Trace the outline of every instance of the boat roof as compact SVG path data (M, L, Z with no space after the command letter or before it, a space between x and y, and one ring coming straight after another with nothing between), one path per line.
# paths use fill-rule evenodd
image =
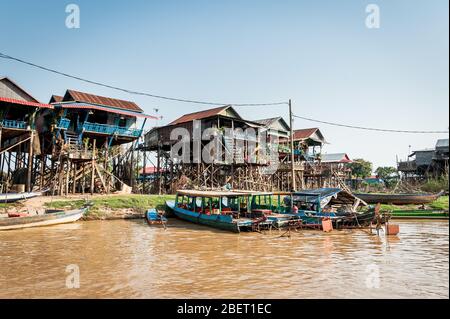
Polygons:
M191 196L196 197L231 197L244 196L248 196L249 194L248 192L238 191L211 191L191 190L178 190L177 193L183 195Z
M318 197L323 198L333 196L332 201L331 199L330 204L336 204L341 205L339 204L351 205L357 200L356 196L340 188L320 188L318 189L304 190L292 193L295 196L304 196L304 201L311 203L315 203ZM359 205L366 206L367 204L361 199Z
M315 196L328 197L339 193L343 190L339 188L320 188L318 189L313 189L297 191L292 194L296 195Z

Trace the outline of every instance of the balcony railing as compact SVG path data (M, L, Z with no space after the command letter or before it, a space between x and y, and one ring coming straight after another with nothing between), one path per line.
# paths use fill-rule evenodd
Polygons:
M83 125L83 131L87 132L100 133L110 135L115 135L133 137L138 137L142 134L142 130L130 128L125 128L113 125L102 124L86 122Z
M70 125L70 119L65 118L61 118L59 122L57 127L60 129L68 129Z
M0 120L0 122L1 126L5 128L20 129L26 129L27 127L27 123L24 121L9 120L3 119L5 120Z

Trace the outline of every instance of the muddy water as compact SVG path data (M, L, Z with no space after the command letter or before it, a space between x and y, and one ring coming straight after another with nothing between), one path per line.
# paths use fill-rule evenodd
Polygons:
M215 230L171 219L167 230L147 226L143 221L97 221L5 232L0 232L0 298L55 298L108 298L112 297L133 298L419 298L449 298L449 224L445 221L399 221L401 234L388 240L360 231L335 231L329 234L313 231L305 231L293 234L290 238L280 236L278 232L267 234L248 233L239 235ZM73 268L65 269L69 265L78 265L80 272L80 288L66 288L67 275L73 275Z

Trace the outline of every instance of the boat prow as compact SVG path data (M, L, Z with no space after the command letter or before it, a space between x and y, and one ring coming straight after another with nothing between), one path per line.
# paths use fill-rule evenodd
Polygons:
M2 218L0 220L0 231L5 230L11 230L22 229L26 228L47 226L74 222L79 220L88 209L87 207L81 209L66 211L61 211L44 214L29 216L14 217Z

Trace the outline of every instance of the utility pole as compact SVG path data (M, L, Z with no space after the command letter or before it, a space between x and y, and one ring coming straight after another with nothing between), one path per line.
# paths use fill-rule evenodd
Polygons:
M296 190L295 168L294 157L294 143L293 124L293 119L292 106L291 99L289 99L289 107L290 127L290 136L291 156L291 166L292 186L292 190Z

